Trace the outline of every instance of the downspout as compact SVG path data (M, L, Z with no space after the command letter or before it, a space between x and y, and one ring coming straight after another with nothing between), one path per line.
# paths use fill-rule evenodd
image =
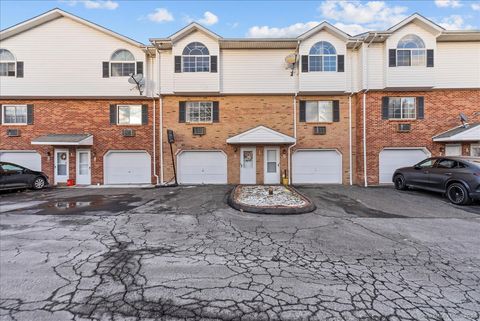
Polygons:
M157 50L157 67L158 65L157 72L157 80L158 94L157 92L159 103L159 142L160 164L160 184L165 186L164 177L164 171L163 138L163 98L161 95L161 86L160 82L161 80L161 67L160 52L159 47L155 46Z
M368 71L369 67L368 62L368 49L376 37L378 33L375 33L370 42L369 42L365 51L365 64L366 68L365 73L366 84L366 88L363 93L362 113L363 117L363 156L364 186L368 188L367 167L367 159L366 150L367 152L366 143L367 143L366 136L366 95L369 90L369 84Z
M152 145L153 155L153 175L156 179L156 185L160 184L159 183L159 177L158 177L156 165L157 165L156 156L156 102L155 100L153 87L149 85L149 86L148 90L151 91L151 96L153 104L153 128L152 141L153 147ZM149 70L150 77L153 81L154 72L153 74L154 68L154 59L147 50L150 62Z
M355 43L354 47L352 49L352 53L350 56L350 84L349 107L349 181L350 185L353 185L353 150L352 143L353 145L352 130L352 97L354 94L354 89L353 66L353 53L356 49L357 45L359 42L358 39Z
M291 170L292 166L291 163L292 161L291 156L291 152L292 148L296 146L297 142L297 127L296 129L297 123L297 115L297 103L296 99L298 94L299 80L299 76L298 67L297 68L297 76L295 80L295 87L293 101L293 130L295 141L293 144L288 147L288 151L287 155L288 159L288 177L289 185L293 184L292 183L292 177ZM297 67L298 65L298 59L299 55L298 53L299 49L300 41L297 41L297 45L295 54L297 59L296 58Z

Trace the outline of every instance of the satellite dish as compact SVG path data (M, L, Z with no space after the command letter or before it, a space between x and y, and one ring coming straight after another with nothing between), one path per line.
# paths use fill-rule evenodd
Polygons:
M468 126L468 118L464 113L460 113L459 118L460 116L460 121L461 121L463 126L466 127Z
M137 85L136 86L136 88L139 92L142 96L145 83L145 78L144 80L143 74L131 74L127 81L131 84Z
M285 57L285 61L286 63L291 65L295 64L297 59L297 55L294 53L292 53Z

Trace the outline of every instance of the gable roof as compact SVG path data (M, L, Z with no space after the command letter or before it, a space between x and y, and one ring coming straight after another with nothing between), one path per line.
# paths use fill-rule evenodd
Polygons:
M215 39L219 39L222 37L196 22L193 22L181 29L177 32L168 37L169 39L173 41L178 40L196 31L199 31L204 33L210 36Z
M408 17L388 29L387 30L387 31L394 32L397 30L414 21L417 20L430 27L440 32L445 30L444 28L430 20L421 15L417 13L414 13Z
M122 35L104 27L57 8L55 8L42 14L12 26L0 31L0 39L4 40L11 37L56 19L64 17L68 18L99 31L123 41L135 46L140 47L145 47L144 44L130 38Z
M330 31L334 34L345 40L349 39L351 36L326 21L324 21L320 23L320 24L309 30L297 37L298 39L303 40L308 38L321 31L325 29Z
M292 144L296 142L296 139L292 137L279 132L264 126L258 126L256 127L232 137L229 138L225 141L229 144Z
M480 123L472 123L474 124L461 125L444 132L433 137L433 141L440 142L466 141L480 141Z

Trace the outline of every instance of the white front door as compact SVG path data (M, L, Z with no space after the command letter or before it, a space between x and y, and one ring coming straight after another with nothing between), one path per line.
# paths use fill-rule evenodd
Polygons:
M241 148L240 171L240 184L256 184L256 147L244 147Z
M76 175L76 183L80 185L90 185L91 183L91 161L90 150L77 150L77 154Z
M54 156L55 157L54 164L54 178L55 184L62 183L66 183L69 176L69 154L67 149L55 149Z
M462 148L461 144L447 144L445 147L445 156L461 156L462 154Z
M265 147L264 152L264 184L280 184L280 151L279 147Z

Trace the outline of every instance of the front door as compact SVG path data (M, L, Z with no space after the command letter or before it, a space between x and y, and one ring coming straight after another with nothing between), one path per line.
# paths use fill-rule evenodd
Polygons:
M80 185L90 185L91 183L91 177L90 150L77 150L77 155L76 160L77 158L76 171L76 183Z
M68 150L66 149L55 149L54 174L54 178L55 184L62 183L66 183L69 175L69 165L69 157Z
M280 184L280 149L277 147L265 147L264 152L264 184Z
M240 171L240 184L256 184L256 147L244 147L241 148Z

